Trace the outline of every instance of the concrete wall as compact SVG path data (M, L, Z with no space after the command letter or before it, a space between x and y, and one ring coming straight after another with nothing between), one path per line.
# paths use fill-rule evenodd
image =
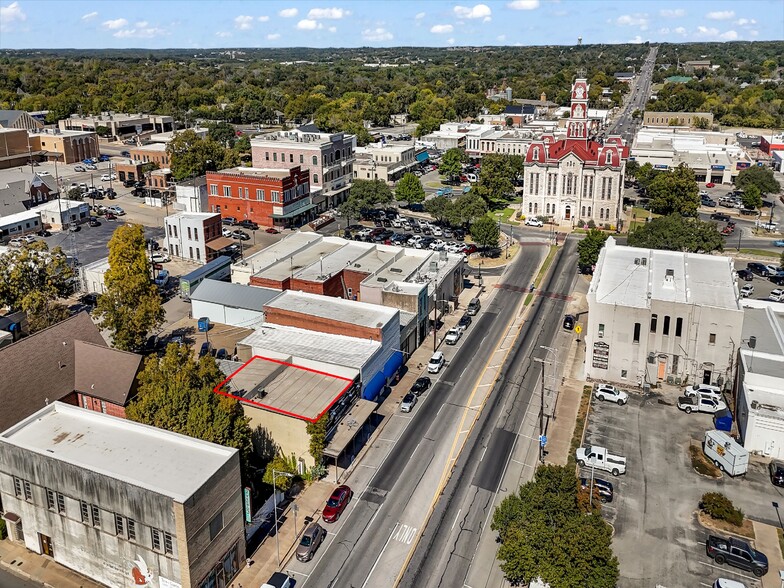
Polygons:
M21 516L26 547L37 554L42 552L39 533L52 538L54 560L106 585L130 588L135 585L131 571L137 560L142 560L154 575L177 583L181 582L179 543L171 498L95 473L87 473L81 468L5 444L0 444L0 488L4 508ZM173 555L153 552L151 543L151 527L173 535ZM136 521L136 542L115 534L114 513ZM100 508L100 528L81 521L80 499ZM30 502L15 497L12 475L31 482L33 498ZM65 496L65 514L61 515L47 508L46 487Z
M302 420L276 413L244 403L243 404L244 413L249 419L249 425L254 432L260 427L279 447L281 452L287 457L294 454L295 458L300 459L309 467L315 466L315 462L309 452L310 438L306 431L307 422Z
M271 323L316 331L320 332L359 338L371 339L375 341L382 341L382 329L368 327L340 321L337 317L331 318L324 318L272 307L265 307L265 316L267 321Z

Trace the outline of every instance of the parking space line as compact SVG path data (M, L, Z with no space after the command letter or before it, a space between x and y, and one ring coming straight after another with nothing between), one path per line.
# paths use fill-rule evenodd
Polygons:
M746 579L754 581L758 580L758 578L730 570L723 566L718 566L704 561L700 561L699 563L706 566L728 573L733 574Z

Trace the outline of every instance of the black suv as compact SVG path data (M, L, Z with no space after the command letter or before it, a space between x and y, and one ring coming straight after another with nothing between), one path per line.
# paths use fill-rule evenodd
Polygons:
M409 391L419 397L424 392L431 386L431 379L426 376L417 379Z
M768 559L766 555L754 549L747 542L734 538L726 538L710 535L706 543L706 551L708 556L714 559L715 563L720 565L726 562L730 565L751 572L758 577L764 576L768 571Z
M726 222L730 221L730 217L728 214L717 212L710 214L710 219L712 220L716 220L724 222Z
M245 228L245 229L254 230L254 231L259 229L259 225L253 221L252 220L244 219L235 224L238 226Z
M471 325L472 321L472 317L467 314L464 314L461 318L458 323L458 327L462 329L463 330L467 329L467 327Z
M753 273L765 277L767 277L769 273L768 269L766 265L758 262L751 262L747 264L747 269Z
M769 470L770 478L773 485L780 486L784 486L784 463L776 461L772 461L769 465Z

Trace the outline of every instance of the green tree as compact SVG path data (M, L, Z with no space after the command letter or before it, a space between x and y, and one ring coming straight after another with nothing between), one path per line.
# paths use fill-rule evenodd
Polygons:
M501 544L498 554L502 569L508 581L514 585L526 584L538 578L554 588L581 588L585 586L600 588L612 588L616 585L619 574L618 562L611 549L611 529L598 513L584 514L578 506L578 485L572 467L547 465L538 467L533 480L520 487L517 494L506 497L494 512L491 528L499 533Z
M290 488L295 478L298 477L297 472L297 460L293 454L288 457L278 454L266 466L263 476L263 482L271 486L274 484L275 488L279 490L286 491ZM281 476L281 472L291 474L291 476ZM275 472L275 476L273 480L273 469Z
M472 191L461 195L447 205L446 216L449 223L454 226L468 226L479 218L485 216L488 210L486 202Z
M158 170L160 167L157 162L149 162L142 164L140 169L142 174L146 175L153 171Z
M451 148L444 153L438 167L439 174L449 179L460 175L462 171L462 164L468 160L465 152L463 149L455 148Z
M173 343L168 345L162 357L150 355L138 377L138 394L126 411L127 417L132 420L240 450L244 463L252 449L250 427L238 401L212 391L225 379L213 358L207 356L195 361L190 347Z
M439 223L447 220L450 211L451 203L449 199L445 196L436 196L424 202L424 210Z
M226 148L231 148L234 146L236 139L236 133L235 129L230 123L220 121L222 122L212 123L208 125L207 137L212 140L215 141Z
M734 184L740 189L746 191L749 186L753 185L757 187L761 194L777 193L782 189L770 168L757 166L753 166L739 172Z
M635 177L643 191L646 192L652 182L659 173L663 173L654 168L649 162L637 167L635 173Z
M640 167L639 163L635 160L629 159L626 164L625 171L626 175L632 177L636 177L637 172L639 171Z
M414 173L405 173L396 186L395 195L396 200L411 203L420 203L424 201L426 195L419 178Z
M649 223L638 227L629 233L627 243L631 246L636 247L677 251L683 251L707 253L723 250L723 239L716 227L715 223L705 222L695 218L685 218L679 214L675 213L670 215L652 219Z
M394 196L390 187L382 180L377 179L373 180L356 179L352 185L349 197L355 199L361 204L363 208L369 208L381 204L388 204L394 200Z
M13 249L0 256L0 306L8 306L11 310L36 309L48 315L52 304L58 299L66 296L72 291L74 274L65 254L59 246L50 251L46 242L37 241L17 249Z
M471 226L471 235L473 239L480 248L487 249L494 249L498 247L500 236L500 229L498 223L488 216L483 216L474 222Z
M178 133L167 145L166 151L170 159L173 178L177 181L202 175L207 171L214 171L236 165L236 154L225 148L219 143L209 138L201 139L194 131L189 129Z
M359 219L362 209L361 202L354 198L349 197L345 202L341 203L338 207L338 214L346 219L347 225L351 224L351 219Z
M101 327L111 332L114 346L125 351L135 351L142 348L150 331L161 325L164 317L164 311L158 289L151 281L149 262L146 256L144 232L142 225L124 225L117 228L109 242L109 268L105 274L104 279L106 290L99 300L95 313L101 322Z
M762 198L760 190L756 184L749 184L744 191L741 198L744 208L749 209L758 209L762 207Z
M37 291L31 293L24 298L21 303L22 310L27 314L28 322L28 326L31 333L39 331L68 318L71 314L67 306L51 298L44 292Z
M699 206L699 193L694 173L688 166L681 164L675 169L657 174L648 187L647 192L651 199L651 210L657 214L666 215L673 213L694 216Z
M80 201L84 198L82 192L79 188L75 187L68 190L67 194L67 198L71 200L76 200Z
M473 190L491 206L501 203L514 193L514 188L512 180L516 175L512 168L512 163L509 156L501 154L488 154L483 157L478 183Z
M704 130L709 128L709 123L707 118L701 117L697 117L694 122L694 126L698 129L700 129Z
M98 125L95 129L96 134L101 137L106 137L110 135L111 129L108 127L100 125Z
M322 462L324 450L326 446L326 437L328 421L328 415L325 413L322 417L314 422L309 422L306 426L306 432L310 437L309 448L309 452L317 465Z
M593 266L597 263L600 252L604 245L608 237L607 233L595 228L589 230L586 236L579 242L577 247L579 256L578 263L582 266Z

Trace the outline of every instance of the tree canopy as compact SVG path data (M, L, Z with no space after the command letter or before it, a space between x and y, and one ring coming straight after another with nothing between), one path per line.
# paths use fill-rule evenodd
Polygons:
M397 184L395 191L395 197L397 201L402 201L410 203L420 203L424 201L426 195L419 178L414 173L405 173Z
M138 377L138 394L126 411L127 417L132 420L240 450L245 460L252 449L250 427L239 403L232 399L216 393L212 390L225 379L210 355L194 361L192 350L184 345L170 343L162 357L152 356L147 359Z
M237 152L227 148L210 137L204 138L199 137L194 131L189 129L178 133L166 146L166 151L170 158L172 175L174 179L178 181L202 175L207 171L214 171L238 165L239 161Z
M362 210L372 208L380 204L386 204L394 201L394 196L389 186L383 180L370 180L356 179L353 183L347 200L338 206L338 213L349 220L353 218L358 219Z
M760 189L758 188L756 184L750 184L746 186L741 198L744 208L749 209L757 209L761 208L763 203Z
M498 552L501 568L509 582L514 585L525 584L539 578L553 588L615 588L619 575L618 561L611 551L611 528L596 511L585 513L578 497L578 483L573 469L566 466L545 465L538 468L533 480L520 487L517 493L506 497L494 512L491 528L498 532L501 545Z
M473 190L487 202L490 207L505 201L514 194L514 187L512 180L519 174L522 167L522 160L517 156L511 156L503 154L486 154L482 159L482 164L479 175L479 181Z
M457 148L449 148L443 155L439 164L438 170L440 175L444 176L448 179L460 175L462 171L462 164L468 161L467 155L463 149Z
M693 170L683 163L674 169L657 173L648 186L646 191L651 199L651 210L655 213L665 215L676 213L694 216L699 206L699 193L698 188Z
M717 228L715 223L702 221L695 218L685 218L679 214L670 214L672 215L653 218L650 222L636 228L629 233L627 242L629 246L655 249L706 253L723 250L723 239Z
M577 247L579 258L578 262L580 266L593 266L597 263L600 252L608 237L607 233L595 228L589 230L586 236L579 242Z
M109 242L109 268L104 275L105 291L99 299L96 312L102 327L111 331L114 346L125 351L136 351L142 348L150 331L160 326L164 317L164 311L159 293L150 276L150 263L146 256L144 232L142 225L124 225L117 228Z
M770 168L758 166L753 166L739 172L734 184L739 188L745 191L751 186L755 186L761 194L777 193L781 190L781 186Z
M471 226L471 234L472 238L480 248L491 249L497 248L500 240L500 229L498 223L488 216L483 216L474 222Z
M73 290L74 273L62 248L56 247L50 251L45 241L36 241L0 255L0 305L7 306L13 310L23 310L27 313L30 328L33 332L47 327L68 317L68 309L57 300L67 295Z

